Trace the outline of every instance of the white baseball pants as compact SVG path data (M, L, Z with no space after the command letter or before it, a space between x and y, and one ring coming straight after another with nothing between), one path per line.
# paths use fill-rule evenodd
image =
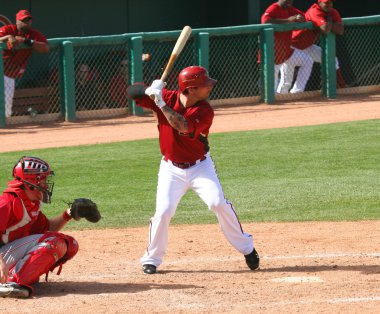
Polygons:
M11 268L13 267L29 253L33 251L38 247L39 241L43 234L35 234L18 239L6 244L0 248L0 253L8 267Z
M320 63L322 62L321 57L322 51L321 47L318 46L314 44L303 50L301 50L309 55L310 55L313 60L313 62ZM338 58L337 60L337 56L335 59L336 70L338 70L340 68Z
M303 92L310 77L313 65L313 60L310 55L298 49L294 49L293 53L289 59L282 63L281 67L280 72L281 77L277 88L277 92L282 94L287 93L294 93ZM299 66L298 74L296 79L292 88L291 88L293 80L295 67Z
M12 113L12 109L13 101L15 86L15 79L7 76L4 76L4 83L5 91L4 89L5 95L5 115L6 117L10 117Z
M245 255L250 254L254 247L252 235L243 232L242 228L232 204L226 199L219 181L214 164L209 154L206 159L187 169L180 169L171 164L171 162L161 161L158 177L158 183L156 201L156 211L150 222L149 237L149 246L140 261L142 265L147 264L151 264L157 267L161 264L168 245L168 232L170 220L174 215L181 198L184 196L188 189L192 189L206 204L215 214L225 237L236 250Z

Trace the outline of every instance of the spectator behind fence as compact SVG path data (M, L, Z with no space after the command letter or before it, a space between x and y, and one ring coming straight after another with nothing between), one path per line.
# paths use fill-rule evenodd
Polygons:
M128 82L128 60L122 60L119 65L117 72L111 79L109 83L108 90L109 98L111 103L113 107L122 108L127 108L128 104L127 94Z
M275 54L275 90L279 93L288 93L291 86L286 84L287 82L286 78L291 75L293 78L293 74L287 71L289 65L300 67L297 79L291 91L293 93L303 91L310 76L313 63L311 57L299 50L291 48L291 41L292 31L286 31L282 32L275 32L274 46ZM269 6L261 17L261 23L284 24L300 22L305 22L304 13L293 6L293 0L279 0L279 1ZM277 80L281 71L280 81Z
M321 48L315 44L321 33L325 35L331 32L337 35L343 35L344 29L340 13L337 10L333 8L333 0L317 0L307 11L305 15L306 20L312 22L316 28L310 30L306 29L293 31L292 38L292 46L297 48L310 55L314 62L321 63ZM338 59L335 59L337 78L337 88L343 88L346 86L345 81L341 72Z
M8 49L3 49L4 74L5 96L5 113L6 117L10 117L12 114L12 109L15 86L15 79L22 77L25 72L28 63L33 51L40 53L49 53L49 46L46 37L40 32L32 28L32 16L30 12L26 10L21 10L16 15L16 25L6 25L0 28L0 42L7 42ZM21 49L21 44L26 44L29 48Z
M89 65L84 63L79 65L76 71L75 85L76 103L76 110L97 109L95 108L103 105L102 89L102 85L100 79L98 71L89 67Z

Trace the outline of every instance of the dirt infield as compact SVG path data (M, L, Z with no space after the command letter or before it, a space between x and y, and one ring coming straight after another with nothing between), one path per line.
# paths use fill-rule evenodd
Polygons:
M79 241L80 249L78 255L64 266L61 275L49 274L49 282L36 285L36 295L30 300L0 299L0 310L6 313L211 313L377 313L380 307L380 221L358 222L254 223L242 224L245 231L253 234L262 261L260 270L252 272L246 267L243 256L234 251L223 237L218 225L171 226L168 251L163 264L156 275L144 275L139 264L139 259L147 245L148 227L140 228L76 231L67 231ZM341 97L335 101L316 100L302 103L270 106L262 105L235 107L218 107L212 132L230 131L310 125L357 120L380 119L380 95L369 95L365 97ZM121 141L158 136L152 115L138 118L132 117L112 120L25 126L0 129L1 144L0 152L98 143L112 141Z

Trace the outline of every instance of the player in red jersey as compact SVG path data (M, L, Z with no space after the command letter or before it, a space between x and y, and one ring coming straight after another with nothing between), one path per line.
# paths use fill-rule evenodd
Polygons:
M283 32L275 32L275 40L274 44L275 56L275 88L278 93L288 93L289 91L293 93L304 91L306 84L311 72L313 62L310 56L297 49L291 48L291 41L292 31L285 31ZM293 0L279 0L279 1L269 6L261 17L261 23L283 24L299 22L305 22L304 13L293 6ZM287 74L287 65L300 66L299 73L291 91L290 86L285 78ZM281 80L277 81L281 70Z
M182 70L178 76L179 90L165 90L163 80L156 80L145 91L136 93L133 86L129 88L128 94L136 100L137 105L153 110L157 114L160 146L162 157L158 178L156 201L156 212L150 223L149 234L149 245L141 261L144 273L153 275L162 262L168 243L168 232L169 224L181 199L189 188L193 190L217 216L220 225L225 236L232 246L243 255L249 268L253 270L259 268L259 257L254 247L253 239L250 234L244 233L233 206L225 197L217 175L214 163L210 155L208 139L209 131L213 121L214 112L207 100L217 81L209 77L207 70L199 66L191 66ZM151 96L154 100L147 96Z
M66 210L62 214L52 218L47 218L41 211L42 203L50 203L54 184L49 178L54 174L47 162L37 157L23 156L15 165L12 173L14 180L8 182L8 186L0 197L0 297L27 298L32 294L33 290L31 285L39 281L40 276L51 271L56 267L59 267L58 275L63 263L75 256L78 250L78 242L70 236L58 232L71 218L71 208Z
M331 32L337 35L342 35L344 31L341 15L337 10L333 8L333 0L318 0L316 4L315 2L307 11L305 15L306 21L310 21L314 24L316 28L309 30L310 29L297 30L293 31L292 38L292 46L297 48L308 54L313 60L313 62L321 63L321 48L315 44L321 33L325 35ZM345 82L341 72L338 59L335 60L337 73L337 85L339 89L345 87Z
M49 46L46 37L40 32L32 28L32 16L30 12L26 10L21 10L16 15L16 25L6 25L0 28L0 42L7 42L8 49L3 49L4 74L5 96L5 113L6 117L10 117L12 113L12 108L15 85L15 79L22 77L26 69L29 60L33 51L41 53L49 53ZM26 44L30 49L19 49L22 43Z

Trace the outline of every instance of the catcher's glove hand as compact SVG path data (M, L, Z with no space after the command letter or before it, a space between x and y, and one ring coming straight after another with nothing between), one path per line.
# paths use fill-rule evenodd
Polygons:
M80 218L84 218L89 221L94 223L98 222L101 218L101 216L96 204L92 200L84 198L77 198L79 199L75 199L73 203L71 203L70 212L71 215L74 220L80 220Z

